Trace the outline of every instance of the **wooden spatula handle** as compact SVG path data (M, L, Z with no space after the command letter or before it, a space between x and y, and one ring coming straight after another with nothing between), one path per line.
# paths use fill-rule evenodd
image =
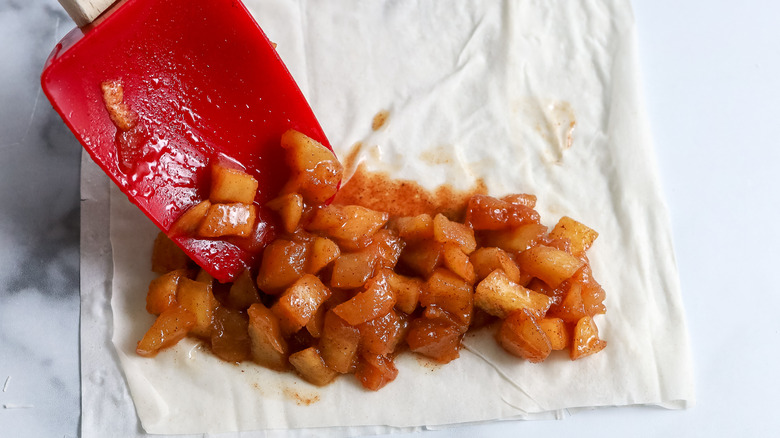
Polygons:
M90 23L113 4L117 0L58 0L61 5L75 22L77 26L82 27Z

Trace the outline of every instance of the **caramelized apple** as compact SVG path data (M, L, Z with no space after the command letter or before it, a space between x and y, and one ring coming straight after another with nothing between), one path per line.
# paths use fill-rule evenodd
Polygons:
M250 357L250 347L251 343L248 332L248 319L246 315L241 312L223 307L218 307L214 313L214 326L210 338L210 343L212 352L221 359L230 362L240 362Z
M452 243L458 245L465 254L471 254L476 248L476 242L473 229L466 225L447 219L443 214L439 213L434 217L433 224L434 241L441 243Z
M360 338L360 334L357 328L348 323L331 310L325 313L324 324L319 344L322 356L328 367L342 374L350 372L356 362Z
M304 134L294 130L289 130L282 135L281 144L286 153L286 159L291 171L290 179L283 190L284 193L296 192L301 194L307 203L320 204L325 202L335 194L342 177L343 167L331 150Z
M156 355L159 350L174 345L180 340L184 338L190 330L196 324L196 319L194 315L178 306L172 306L161 313L140 341L138 342L136 351L138 355L149 357Z
M361 337L360 344L362 350L367 353L379 355L387 355L393 353L398 345L402 340L403 335L405 331L405 320L397 313L392 309L384 315L373 319L357 326Z
M364 353L361 356L356 369L355 374L363 387L370 390L377 391L395 379L398 375L398 371L394 364L393 359L386 356Z
M225 236L229 236L248 237L252 233L257 213L254 205L238 203L230 204L211 204L205 217L197 228L197 235L206 238L213 238Z
M598 236L598 233L585 225L571 218L564 216L559 221L550 233L550 238L555 239L568 239L571 244L571 253L577 255L583 252L589 248Z
M474 295L475 305L490 314L504 319L511 313L525 309L538 315L545 315L551 304L551 299L545 295L526 288L510 281L504 272L500 270L496 270L478 284Z
M358 293L350 299L340 304L333 308L333 312L351 325L357 325L384 315L392 309L396 301L395 297L389 288L384 274L380 274L367 283L366 290Z
M606 347L606 341L599 339L598 329L591 317L586 316L579 320L576 325L574 331L573 342L570 351L570 356L573 361L596 353L600 351Z
M303 213L304 208L303 197L297 193L288 193L268 202L266 206L272 210L276 211L281 218L284 230L288 233L292 233L297 229Z
M473 292L471 285L452 273L445 269L437 269L430 277L427 281L420 298L420 304L426 308L435 307L440 309L446 312L453 317L453 321L465 332L470 323L474 305Z
M151 281L148 291L146 301L146 311L157 316L169 308L177 304L176 295L180 279L186 277L186 270L182 269L178 269L167 273Z
M517 261L521 270L535 276L554 288L565 280L569 278L579 269L584 265L583 261L562 250L542 245L538 245L519 254Z
M212 285L192 280L186 278L182 278L179 283L177 294L177 301L181 307L194 315L196 319L195 324L190 331L197 336L210 337L214 312L218 303L212 292Z
M290 285L303 275L306 262L307 248L304 244L282 239L278 239L268 245L264 251L257 280L257 284L260 289L266 293L273 294L279 293L284 288Z
M302 277L294 283L280 296L278 300L270 309L275 313L279 319L280 327L283 333L288 334L294 333L306 325L320 307L331 294L329 289L315 276L308 274Z
M519 357L525 358L531 362L540 362L547 358L552 349L550 342L546 334L539 325L536 316L530 311L524 309L511 313L502 323L497 338L500 345L508 352Z
M451 322L445 319L431 319L422 317L411 321L408 333L406 337L406 341L411 351L421 354L441 363L447 363L459 357L460 342L462 335L460 329Z
M247 173L237 169L230 168L220 164L211 165L211 174L212 178L209 199L213 203L220 203L229 204L233 203L252 204L256 196L258 187L258 181L253 177Z
M521 284L521 273L514 260L502 249L494 247L484 247L478 249L470 255L470 260L473 266L477 280L482 280L495 270L500 269L505 273L509 280L517 284Z
M316 274L334 260L338 258L340 254L340 249L336 243L329 239L324 237L316 237L312 244L310 256L308 258L308 263L305 271L311 274Z
M247 313L249 318L248 333L251 342L250 345L251 357L253 361L263 366L276 370L284 370L287 366L288 348L287 343L282 334L279 324L278 319L272 311L260 303L255 303L248 308Z
M302 378L313 384L319 386L323 386L328 384L338 376L338 372L333 370L328 367L316 347L310 347L290 355L289 360L291 364Z

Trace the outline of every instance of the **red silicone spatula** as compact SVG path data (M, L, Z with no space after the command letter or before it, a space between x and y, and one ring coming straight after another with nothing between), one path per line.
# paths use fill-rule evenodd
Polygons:
M272 45L240 0L128 0L118 2L89 24L91 7L100 0L60 0L81 27L70 32L54 49L42 73L42 86L51 103L91 156L129 198L163 231L168 232L173 222L189 208L208 196L209 165L217 160L233 160L260 181L256 203L260 206L277 195L289 175L280 146L280 137L287 129L295 129L330 147L307 102ZM257 260L259 248L273 236L272 216L260 207L254 239L226 239L206 240L180 236L172 238L190 257L219 281L228 281ZM102 95L101 83L114 80L123 85L125 104L138 115L140 128L121 133L109 117ZM121 163L120 147L133 149L133 163Z

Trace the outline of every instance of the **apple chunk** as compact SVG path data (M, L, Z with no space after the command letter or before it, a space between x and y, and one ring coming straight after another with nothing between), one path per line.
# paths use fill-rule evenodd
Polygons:
M474 295L475 305L490 314L504 319L513 312L526 309L536 314L544 315L550 307L552 299L543 294L524 287L511 281L502 270L498 269L493 272L476 286Z
M538 321L534 314L526 309L522 309L509 315L502 323L497 338L499 344L508 352L516 356L524 358L532 362L540 362L547 358L553 348L544 330L539 326Z
M264 306L260 303L255 303L249 307L247 312L249 319L248 333L251 342L250 347L252 360L260 365L276 370L284 370L287 366L288 350L288 346L282 334L279 324L278 319L272 311Z
M196 322L195 316L191 313L178 306L172 306L161 313L140 341L138 342L136 351L139 355L147 357L155 356L161 349L174 345L184 338Z
M326 385L335 379L339 373L332 369L328 368L318 350L314 347L310 347L290 355L289 360L292 365L298 373L307 381L315 385L320 386Z
M308 204L322 204L335 194L342 177L343 168L333 152L320 143L300 132L293 130L289 130L282 135L281 144L286 151L286 159L291 170L291 177L284 189L283 193L300 193Z
M324 303L331 294L330 290L315 276L306 274L294 283L280 296L278 301L270 309L276 314L279 319L281 330L286 334L293 333L305 326L314 315L319 307Z
M215 164L211 166L212 174L212 178L209 199L212 203L235 203L252 204L257 193L258 185L258 181L250 175L240 170L229 168L219 164Z
M542 245L538 245L523 252L518 255L518 264L521 270L540 279L553 288L557 288L561 283L572 276L584 265L584 261L562 250Z

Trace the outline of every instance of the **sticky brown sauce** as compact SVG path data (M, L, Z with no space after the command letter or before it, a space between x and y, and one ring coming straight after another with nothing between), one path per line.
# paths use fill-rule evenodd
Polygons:
M302 406L308 406L312 404L320 401L320 396L314 393L308 394L295 390L291 388L285 388L284 391L285 396L293 400L297 405Z
M450 219L458 219L462 216L468 201L470 197L476 194L487 194L486 184L480 179L470 189L462 191L456 190L449 185L443 185L432 191L426 189L414 181L392 179L386 173L368 171L364 164L359 164L352 176L341 188L334 199L334 203L347 205L353 204L377 210L384 211L397 216L411 216L427 213L433 215L440 211Z
M382 110L375 115L372 121L372 130L377 131L383 127L386 123L389 117L389 112L386 110Z

